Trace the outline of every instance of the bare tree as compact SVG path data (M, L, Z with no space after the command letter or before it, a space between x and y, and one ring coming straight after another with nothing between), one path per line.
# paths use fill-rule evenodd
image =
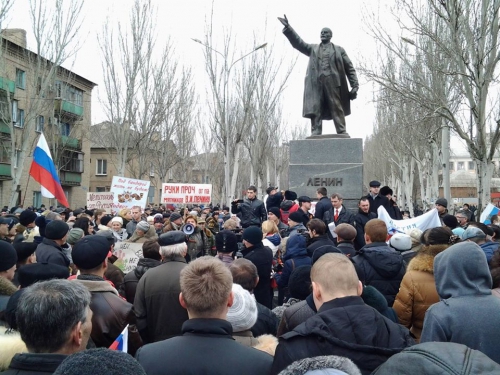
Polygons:
M396 56L399 64L404 64L412 73L410 77L412 85L393 80L378 69L364 69L364 73L381 85L408 99L414 101L426 112L428 117L437 116L443 119L441 126L450 126L457 135L464 140L477 169L479 209L490 201L490 191L492 171L492 159L500 139L500 113L498 113L498 95L490 95L490 90L497 82L496 68L500 58L499 51L499 18L500 0L475 1L471 0L398 0L394 15L404 35L402 40L410 46L409 50L403 47L381 23L372 18L370 30L377 42ZM429 76L438 78L445 83L442 90L434 90L433 81ZM421 56L421 67L413 62ZM450 92L454 100L450 101Z

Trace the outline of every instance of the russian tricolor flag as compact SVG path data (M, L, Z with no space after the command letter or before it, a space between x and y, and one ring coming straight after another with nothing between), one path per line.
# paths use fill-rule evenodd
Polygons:
M36 147L33 153L33 159L29 173L41 186L41 195L48 198L56 198L60 204L66 207L69 207L69 205L61 185L50 151L49 147L42 132L39 139Z
M128 329L129 325L127 325L123 331L121 333L115 340L109 348L109 349L114 350L121 351L127 353L128 349Z

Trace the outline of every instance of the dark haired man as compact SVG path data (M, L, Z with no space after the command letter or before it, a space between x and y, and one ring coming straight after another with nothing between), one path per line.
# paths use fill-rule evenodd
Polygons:
M354 226L357 232L355 242L354 240L355 249L358 250L362 248L365 244L365 240L364 237L365 231L364 229L366 224L369 220L377 218L376 214L370 211L370 200L366 197L362 197L358 203L358 213L354 217Z
M232 202L231 211L232 214L241 214L241 225L243 228L247 228L251 226L255 226L260 227L263 221L267 220L267 213L263 202L256 197L256 192L257 190L255 186L250 186L247 190L247 196L243 200L243 202L239 202L239 200L235 200Z

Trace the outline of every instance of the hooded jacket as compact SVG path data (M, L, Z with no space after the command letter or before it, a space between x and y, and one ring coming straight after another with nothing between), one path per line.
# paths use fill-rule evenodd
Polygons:
M141 278L146 272L146 271L159 265L161 265L161 261L153 259L145 258L141 258L138 262L137 267L131 272L125 275L122 285L123 290L126 298L128 302L133 304L134 302L137 286L138 283Z
M389 306L392 307L396 294L398 293L401 281L405 273L405 266L401 254L391 248L384 242L374 242L363 247L356 256L352 258L359 278L364 284L373 286L383 294L387 300Z
M478 245L472 242L462 242L452 246L436 256L434 260L434 274L436 282L436 286L441 302L432 305L427 311L422 332L421 342L435 341L460 343L484 353L496 362L500 364L500 334L500 313L500 300L491 294L492 280L484 252Z
M294 236L288 238L287 245L287 249L286 253L283 258L284 266L281 274L276 274L275 277L277 283L280 288L284 288L288 286L289 279L294 269L301 266L307 265L311 265L311 259L308 255L305 238L302 236Z
M376 370L371 375L375 375L415 374L417 368L421 374L449 374L472 375L480 374L483 375L495 375L500 373L500 365L489 358L479 351L471 349L464 345L453 343L429 342L407 348L400 353L393 356Z
M484 252L486 256L487 260L487 262L491 262L490 261L493 256L494 252L498 250L500 244L497 242L489 241L479 245Z
M273 364L272 374L277 374L293 362L305 358L323 355L336 355L349 358L360 368L362 374L369 374L393 355L414 344L408 330L384 317L372 308L364 304L363 300L357 296L349 296L324 302L316 314L290 332L280 337Z
M157 240L158 238L158 234L157 236L156 231L153 225L150 225L149 229L148 230L143 236L139 236L135 230L134 231L131 237L127 240L124 242L143 243L149 240Z

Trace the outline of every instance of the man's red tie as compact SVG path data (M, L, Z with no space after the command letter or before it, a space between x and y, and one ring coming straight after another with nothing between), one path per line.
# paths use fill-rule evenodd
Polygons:
M337 221L338 219L338 209L335 209L334 221Z

